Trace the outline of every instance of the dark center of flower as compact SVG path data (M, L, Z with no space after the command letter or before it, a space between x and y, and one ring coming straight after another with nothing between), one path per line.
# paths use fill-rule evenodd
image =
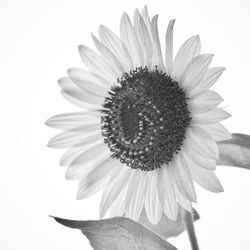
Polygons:
M110 96L105 98L102 113L102 133L108 146L113 153L112 156L118 159L132 168L148 171L153 170L160 167L164 164L168 164L180 149L185 137L185 129L189 126L191 119L190 113L187 107L187 99L183 90L179 87L178 83L174 81L165 73L157 69L150 71L145 67L134 70L124 74L115 86L113 86L109 92Z

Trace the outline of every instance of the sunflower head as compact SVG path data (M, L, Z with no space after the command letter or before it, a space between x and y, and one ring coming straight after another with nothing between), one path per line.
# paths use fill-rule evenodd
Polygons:
M193 36L184 42L173 58L173 29L175 21L171 20L167 28L165 55L163 59L157 25L157 15L150 19L146 6L140 14L137 9L134 13L133 24L126 13L122 15L120 26L120 37L102 24L99 29L99 39L91 34L98 53L83 45L79 46L79 53L87 70L74 68L68 70L68 76L59 80L63 96L72 103L80 107L83 111L53 116L47 121L47 125L64 130L49 141L49 146L68 149L61 159L61 164L68 166L66 178L80 180L77 198L85 198L103 189L103 194L100 209L101 218L109 210L111 216L127 216L135 220L139 219L142 209L146 211L149 221L154 225L160 220L162 212L175 221L179 206L192 212L192 202L197 201L193 181L213 192L219 192L223 190L221 185L214 172L218 155L217 141L227 139L232 136L219 122L229 117L228 113L218 106L223 100L220 95L210 89L225 69L221 67L209 68L213 55L200 53L200 36Z

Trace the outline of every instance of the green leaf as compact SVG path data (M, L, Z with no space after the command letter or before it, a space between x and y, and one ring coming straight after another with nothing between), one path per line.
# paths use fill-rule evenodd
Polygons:
M144 208L140 216L139 221L141 223L152 231L160 235L161 237L166 239L170 237L175 237L177 236L186 230L184 223L181 217L181 213L178 214L176 221L174 221L170 219L163 213L160 222L156 225L151 224L148 220L146 213ZM194 221L198 220L200 217L197 211L193 209L193 213Z
M222 165L233 166L248 169L250 169L250 137L249 135L239 134L232 134L232 138L230 139L218 142L217 143L219 150L219 160L216 165Z
M68 227L80 229L85 236L89 239L90 243L95 250L145 250L177 250L176 248L156 234L151 231L139 223L127 218L123 217L117 217L109 219L102 220L82 221L68 220L54 217L56 221Z

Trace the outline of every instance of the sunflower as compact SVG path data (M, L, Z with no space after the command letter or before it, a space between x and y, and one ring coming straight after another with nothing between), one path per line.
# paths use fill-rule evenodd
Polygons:
M208 68L214 55L210 54L200 54L200 36L193 36L184 42L173 59L173 31L175 20L171 20L168 25L165 39L166 45L164 62L157 27L157 14L150 20L146 6L140 14L136 8L132 23L126 12L122 15L120 25L120 38L103 24L99 28L99 39L92 34L93 41L97 49L98 53L83 45L79 46L80 57L88 70L72 68L67 71L68 76L58 80L62 94L68 101L82 108L81 112L59 114L48 119L47 125L64 131L50 140L48 146L56 148L69 148L61 158L60 164L67 166L66 178L79 181L78 199L86 198L103 189L103 193L100 208L101 218L109 211L111 217L124 215L138 221L143 208L152 224L157 224L164 212L169 218L176 220L179 205L188 211L192 211L192 202L196 202L196 195L194 181L204 188L213 192L220 192L224 190L214 172L219 155L216 141L230 138L231 134L220 122L231 115L218 106L223 100L220 95L209 89L217 80L225 69L221 67Z

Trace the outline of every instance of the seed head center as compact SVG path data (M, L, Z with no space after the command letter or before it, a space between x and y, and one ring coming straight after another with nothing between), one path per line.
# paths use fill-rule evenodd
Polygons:
M178 83L174 81L165 73L156 69L150 72L146 66L126 73L119 79L117 84L110 89L110 96L105 99L102 112L102 133L105 139L103 140L108 144L113 156L132 168L148 171L153 170L160 167L164 164L168 165L174 155L179 152L185 137L186 128L190 125L191 117L187 107L187 99L183 90L179 87Z

